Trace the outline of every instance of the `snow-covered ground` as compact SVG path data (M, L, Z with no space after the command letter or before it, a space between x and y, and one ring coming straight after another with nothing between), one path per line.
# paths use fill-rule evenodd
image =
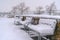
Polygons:
M22 26L18 26L14 25L13 21L14 23L14 19L12 18L0 18L0 40L32 40L26 32L20 29L20 27L24 27Z

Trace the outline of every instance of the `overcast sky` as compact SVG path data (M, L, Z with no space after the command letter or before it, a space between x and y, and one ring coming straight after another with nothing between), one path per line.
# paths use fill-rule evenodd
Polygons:
M0 0L0 12L7 12L11 11L12 8L22 2L25 2L27 6L30 6L33 11L37 6L41 6L45 7L45 6L50 4L54 2L57 2L55 3L57 8L60 9L60 0Z

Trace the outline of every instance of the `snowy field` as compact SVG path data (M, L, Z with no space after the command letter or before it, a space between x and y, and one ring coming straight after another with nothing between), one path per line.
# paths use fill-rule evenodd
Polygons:
M24 27L22 26L18 26L14 25L13 21L14 23L14 19L12 18L0 18L0 40L32 40L26 32L20 29L20 27Z

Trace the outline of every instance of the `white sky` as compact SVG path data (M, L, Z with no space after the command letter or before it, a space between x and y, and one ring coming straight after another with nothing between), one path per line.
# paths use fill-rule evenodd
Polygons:
M25 2L27 6L30 6L33 11L37 6L41 6L45 7L47 5L51 4L53 2L57 2L55 3L58 9L60 9L60 0L0 0L0 12L9 12L12 8L12 7L17 5L22 2Z

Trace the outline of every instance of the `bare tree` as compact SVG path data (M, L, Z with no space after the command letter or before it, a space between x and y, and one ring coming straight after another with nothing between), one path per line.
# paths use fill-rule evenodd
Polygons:
M22 15L25 11L26 13L29 9L30 8L26 6L25 3L20 3L17 7L17 8L20 12Z
M51 15L53 12L53 15L56 11L56 6L54 1L51 5L46 7L47 12Z
M29 11L29 7L26 6L24 2L23 2L18 5L14 7L13 8L11 11L13 15L18 15L26 13Z
M44 13L43 9L44 8L40 6L36 8L37 14L41 14Z

